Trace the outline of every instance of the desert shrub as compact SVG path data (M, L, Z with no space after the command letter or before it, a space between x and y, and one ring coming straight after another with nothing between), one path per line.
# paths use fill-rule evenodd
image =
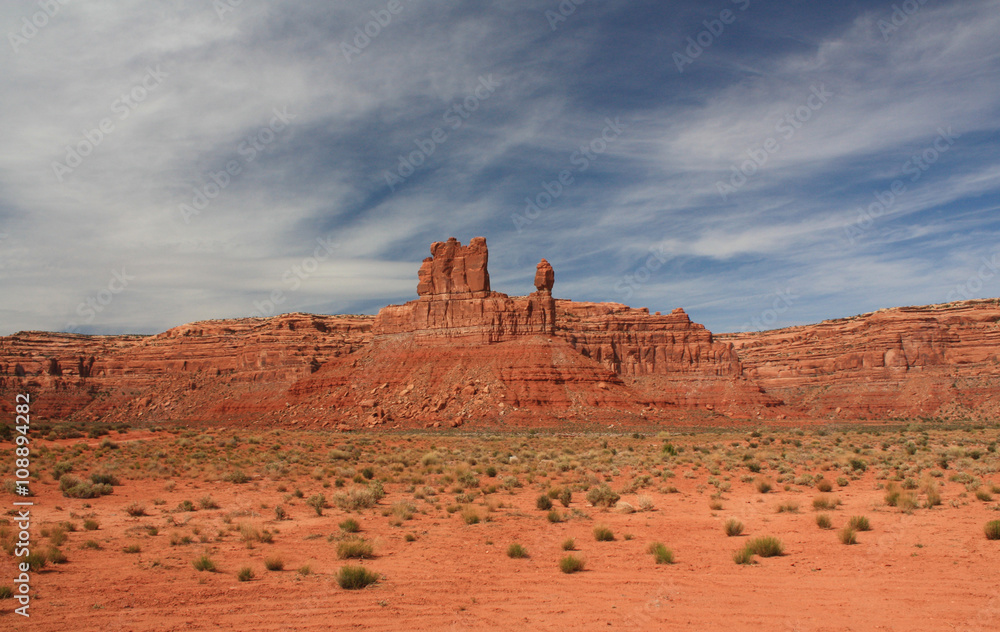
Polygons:
M592 531L596 541L613 541L615 537L612 530L608 527L604 525L596 525Z
M360 537L352 537L338 542L337 553L339 559L369 559L374 557L372 544Z
M799 504L794 501L787 501L787 502L779 504L777 509L778 513L797 513L799 508Z
M468 525L476 524L480 522L481 518L477 510L474 507L468 506L462 509L461 514L463 521Z
M734 518L729 518L724 525L724 530L727 536L732 537L741 535L744 529L744 526L742 522Z
M324 494L315 494L306 500L306 504L314 509L314 510L318 516L322 516L323 508L327 506L327 502Z
M615 506L615 510L621 513L627 514L631 514L635 512L634 506L629 503L625 501L619 501Z
M536 508L540 510L547 511L552 509L552 501L548 496L543 494L538 497L536 501Z
M733 559L736 564L743 565L748 565L753 563L753 552L747 547L737 550L733 555Z
M90 476L91 483L96 484L116 486L120 484L119 480L113 475L109 473L92 473Z
M344 566L338 571L337 578L337 583L342 589L351 590L361 589L378 581L380 576L376 573L361 566Z
M717 500L712 500L709 504L710 509L714 510L715 511L721 510L723 509L723 505L721 501Z
M50 546L45 553L45 558L50 562L54 564L65 564L68 560L67 556L58 548L54 546ZM130 552L127 549L126 552Z
M225 481L236 484L243 484L247 483L250 479L243 471L239 470L234 470L226 475L224 478Z
M103 549L100 545L96 540L91 539L84 542L83 548L97 550Z
M923 490L926 495L924 506L930 508L941 504L942 500L937 484L931 481L925 484Z
M175 511L180 512L189 512L196 511L194 504L189 500L184 500L178 505Z
M831 482L825 479L820 479L816 485L817 490L824 493L832 491L832 486Z
M986 502L992 502L993 498L992 494L988 490L984 489L977 489L975 493L976 498L981 501Z
M507 555L508 557L517 559L522 558L527 558L528 554L527 549L522 545L518 543L512 543L507 550Z
M567 551L571 551L575 549L575 541L573 538L565 539L561 545L562 550Z
M137 544L131 544L126 546L123 550L125 553L134 554L141 552L141 546Z
M599 486L592 488L588 491L586 498L589 503L596 507L604 507L608 508L614 506L620 499L620 495L614 492L605 482Z
M310 565L307 564L300 567L297 571L298 574L302 576L307 576L311 574L312 570Z
M902 493L898 500L897 505L900 510L907 513L911 512L919 506L916 496L910 492Z
M986 523L984 529L985 535L988 540L1000 540L1000 520L994 520Z
M192 562L195 569L201 571L215 572L216 568L215 564L207 554L203 554L197 558Z
M816 525L822 529L827 529L831 528L832 524L830 516L826 514L816 514Z
M647 549L647 552L653 555L654 559L657 564L674 564L674 556L672 550L668 548L660 542L652 542Z
M563 521L563 517L558 510L553 509L547 513L547 520L551 523L559 523Z
M839 504L839 500L835 497L823 494L825 495L820 495L814 498L812 504L814 510L826 510L835 509Z
M853 471L864 472L867 468L867 464L864 460L853 458L848 461L850 466Z
M757 479L755 485L758 492L763 494L768 492L772 490L772 485L769 480L764 479Z
M780 540L772 536L762 536L752 540L746 544L746 548L756 555L766 558L766 557L779 556L783 554L783 546Z
M273 556L265 559L264 563L267 570L272 571L279 571L283 570L284 566L284 561L279 557Z
M83 526L85 530L91 531L99 529L99 524L97 520L91 519L84 519Z
M849 480L847 477L841 476L839 477L838 477L836 481L838 486L843 487L845 487L849 485Z
M868 518L864 516L854 516L849 519L848 526L857 531L869 531L871 528Z
M287 510L280 504L275 506L274 510L275 514L275 519L279 521L284 520L288 518Z
M640 495L637 499L638 506L640 511L646 512L654 510L654 503L651 497L647 495Z
M360 531L360 525L356 519L349 518L339 523L339 528L346 533L356 533Z
M560 492L559 496L559 500L561 504L565 507L569 507L572 500L572 492L567 488L563 488Z
M570 574L584 570L585 564L583 559L573 555L568 555L560 559L559 564L560 570L564 573Z
M408 533L404 536L404 540L407 542L412 542L416 541L417 537L414 533Z
M71 474L64 474L59 478L60 490L64 496L70 498L95 498L113 493L112 486L107 484L93 484L83 480Z
M146 508L144 504L137 501L133 501L126 506L125 510L128 515L134 517L140 517L146 515Z
M7 585L3 585L5 586L0 586L0 599L9 599L14 597L14 591L12 587Z
M401 520L411 520L416 511L416 507L412 503L405 501L400 501L393 504L391 508L391 513Z
M243 582L249 581L253 579L255 575L253 570L249 567L242 567L238 573L237 576L238 581Z
M210 510L213 509L218 509L219 507L218 503L213 499L211 495L206 495L199 499L199 504L202 509Z
M852 545L857 543L856 531L849 526L844 526L838 533L838 537L841 543L847 545Z
M44 568L48 561L47 555L41 551L36 550L30 552L27 556L18 560L28 564L31 571L36 572Z
M886 492L884 498L886 505L893 507L897 506L902 492L895 484L891 483L886 487Z

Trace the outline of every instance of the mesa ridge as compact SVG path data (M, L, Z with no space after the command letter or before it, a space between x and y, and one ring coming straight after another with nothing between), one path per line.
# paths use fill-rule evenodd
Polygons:
M981 418L997 414L1000 334L1000 302L994 299L892 309L810 325L770 331L715 335L678 308L666 315L617 303L580 302L554 298L555 269L543 258L536 267L531 294L515 297L491 289L486 240L478 236L464 246L454 238L433 244L417 275L417 298L402 305L387 305L375 315L330 316L294 313L268 318L209 320L180 326L153 336L95 336L31 331L0 338L0 408L9 408L13 393L27 390L35 395L34 413L39 419L211 422L342 429L480 426L493 427L598 423L609 424L723 425L764 421L793 423L924 417Z

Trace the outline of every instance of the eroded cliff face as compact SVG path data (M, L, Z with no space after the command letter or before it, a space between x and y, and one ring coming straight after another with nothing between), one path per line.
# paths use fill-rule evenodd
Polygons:
M953 417L992 417L1000 412L1000 300L990 299L917 307L902 307L810 325L758 333L725 334L717 338L730 343L741 358L746 374L772 394L784 400L788 409L819 418Z
M587 303L553 299L555 270L544 258L537 266L530 295L513 297L490 289L486 239L475 238L465 247L454 238L433 244L418 273L417 300L385 307L375 316L324 316L301 314L192 323L152 336L103 336L26 332L0 339L0 412L10 413L14 392L32 391L34 418L214 422L249 425L307 426L345 429L476 425L505 426L599 423L717 424L784 419L797 424L812 420L934 416L993 417L1000 412L1000 300L885 310L861 316L771 332L714 335L679 309L661 315L615 303Z

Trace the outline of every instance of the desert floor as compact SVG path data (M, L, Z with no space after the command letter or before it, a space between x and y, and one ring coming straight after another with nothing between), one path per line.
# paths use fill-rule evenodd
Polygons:
M0 628L22 630L489 630L777 630L800 631L883 630L1000 630L1000 541L986 538L986 523L1000 519L1000 461L997 426L942 429L930 424L877 427L736 430L575 435L554 433L349 435L328 433L191 428L107 430L50 428L32 442L32 551L45 553L49 561L33 576L30 620L14 614L15 600L0 599ZM6 486L0 533L0 587L11 586L15 574L11 485ZM737 564L733 554L761 535L780 539L784 554ZM361 565L379 575L378 581L358 591L340 588L337 572L347 565ZM871 529L856 531L856 544L842 544L843 529L854 515L867 518ZM13 444L0 443L4 483L13 478ZM560 560L570 554L585 561L581 572L561 573ZM673 553L673 563L658 563L648 548L657 541ZM92 496L91 476L114 483L109 495ZM615 539L597 542L594 527L608 527ZM742 522L742 535L726 535L725 523ZM507 556L514 542L528 551L524 559ZM194 562L206 555L215 570L196 570ZM339 559L351 549L368 559ZM817 525L820 513L829 516L829 529Z

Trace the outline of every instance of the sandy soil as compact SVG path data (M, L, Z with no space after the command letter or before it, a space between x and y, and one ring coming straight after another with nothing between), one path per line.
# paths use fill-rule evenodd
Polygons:
M488 513L477 499L484 522L466 525L461 516L415 500L406 483L386 484L387 496L374 508L349 513L331 506L319 516L301 499L285 500L278 486L333 495L309 475L275 481L259 476L244 485L194 478L129 480L124 466L113 495L91 500L64 498L49 476L35 486L33 540L44 543L38 527L69 519L79 527L60 548L70 560L35 573L30 621L14 614L15 601L0 600L0 628L32 631L305 630L349 629L366 630L781 630L807 632L858 630L1000 630L1000 542L984 538L984 523L1000 518L997 502L979 502L959 483L941 480L942 506L905 513L887 505L873 470L830 493L843 503L830 512L834 529L819 529L811 503L817 489L799 485L762 494L734 473L720 510L710 508L712 488L704 466L689 478L679 466L670 482L678 493L663 493L661 484L639 491L653 499L654 510L627 514L590 507L578 491L565 514L577 509L585 513L553 525L535 505L542 484L489 495L505 505ZM347 562L337 559L338 523L351 515L361 523L360 535L374 542L376 557L362 564L384 575L381 581L363 590L347 591L336 585L335 574ZM784 542L785 554L746 566L734 564L732 556L749 538L772 534ZM244 522L277 532L272 542L247 547L224 520L227 514L232 525ZM841 545L836 532L853 515L867 515L873 530L858 533L858 545ZM574 537L577 555L586 559L586 570L575 574L560 573L561 543ZM397 527L382 511L401 499L414 502L420 511ZM675 564L657 565L646 549L651 541L661 541L675 552ZM220 508L177 513L178 503L211 494ZM206 551L216 563L217 572L197 572L191 561ZM746 524L744 535L727 538L722 525L731 516ZM0 553L0 586L14 576L13 557ZM607 524L616 535L614 542L597 542L591 533L596 524ZM511 560L505 552L512 541L525 545L531 557ZM146 504L148 516L130 517L123 509L134 500ZM266 571L263 559L277 555L285 561L283 571ZM254 569L254 580L239 582L236 573L245 565ZM101 523L96 531L86 531L79 525L90 515ZM634 473L624 467L611 484L616 489ZM192 534L192 544L170 545L174 534ZM276 521L274 505L286 506L290 519ZM777 512L778 505L799 502L798 512ZM132 438L156 443L166 439L135 433ZM450 492L438 495L442 507L454 501ZM141 553L124 553L129 544L139 544ZM86 540L95 540L102 549L83 548ZM149 536L144 526L157 526L158 534ZM637 505L635 493L621 498ZM296 571L308 563L308 576Z

